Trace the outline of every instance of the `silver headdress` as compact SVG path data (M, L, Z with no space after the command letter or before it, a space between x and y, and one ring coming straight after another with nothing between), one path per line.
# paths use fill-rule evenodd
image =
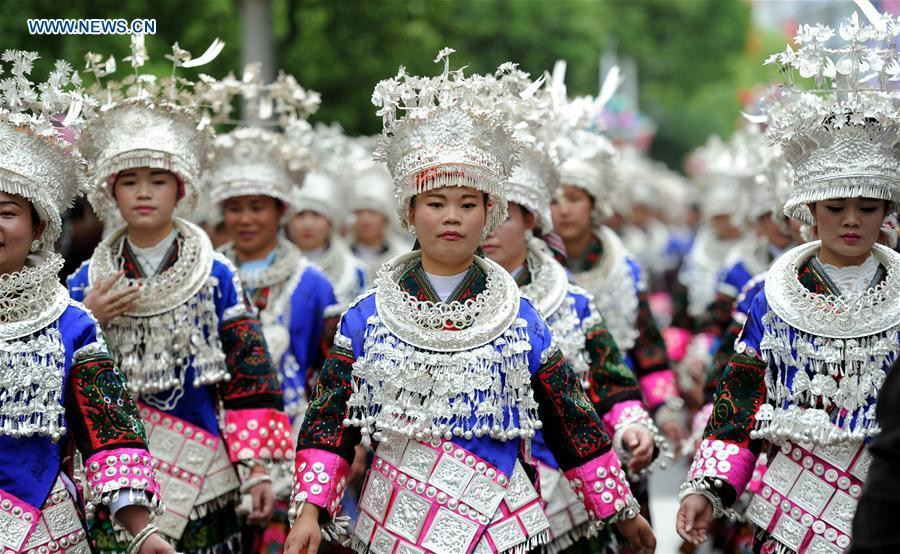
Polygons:
M195 208L200 178L209 161L213 135L208 116L200 114L201 89L216 81L205 75L197 84L174 75L178 67L197 67L213 60L225 44L217 39L201 57L195 59L176 43L167 58L173 63L173 76L159 79L153 74L141 74L137 72L148 59L142 35L132 35L132 55L126 58L136 72L120 81L108 81L102 86L99 80L115 71L115 60L111 57L104 63L100 54L89 53L85 56L87 70L97 77L98 81L92 91L101 103L99 112L89 120L77 142L78 149L91 165L93 180L88 196L98 216L103 217L114 205L109 186L115 175L123 170L144 167L162 168L174 172L183 188L184 196L179 204L179 211L186 214Z
M498 104L513 131L515 139L522 144L517 163L505 185L506 201L516 203L536 214L538 226L545 231L551 230L553 226L550 210L550 204L559 186L558 157L554 143L562 127L562 122L554 107L549 89L543 88L545 77L532 81L527 73L518 70L516 64L507 62L499 67L495 75L504 94L513 93L514 97Z
M255 126L242 126L216 138L214 159L211 170L206 174L211 199L217 204L235 196L266 195L291 205L295 177L288 162L293 162L296 156L287 145L280 132ZM262 83L259 64L250 64L245 67L242 78L238 80L231 74L220 81L210 83L203 90L202 99L212 112L211 124L265 125L277 125L283 128L298 124L317 110L320 102L318 93L304 89L294 77L281 72L273 83ZM244 120L229 117L236 96L243 97Z
M367 209L375 211L386 217L390 222L396 218L393 199L393 181L389 172L384 164L374 164L358 169L353 184L353 193L349 203L352 211Z
M86 163L66 141L69 133L77 131L84 122L84 118L95 106L96 102L82 91L80 77L67 62L58 59L46 82L35 84L29 78L33 63L39 56L34 52L6 50L0 60L9 64L8 75L4 77L4 66L0 64L0 172L0 191L21 196L30 201L41 219L47 225L43 235L33 248L49 247L58 239L61 229L60 215L70 204L83 187L86 180Z
M351 147L349 139L338 124L325 125L320 123L311 128L306 122L300 122L285 129L285 137L287 149L293 157L295 178L291 198L291 206L295 212L310 210L322 214L331 221L333 230L336 231L343 225L347 210L345 194L351 169L348 167Z
M706 219L719 215L728 215L743 218L747 218L747 207L751 201L751 194L756 182L756 175L762 162L761 151L740 131L736 131L727 143L717 136L711 136L703 147L698 148L692 155L692 162L700 172L695 178L701 194L701 212ZM741 223L740 219L734 219L735 224Z
M565 62L557 62L554 72L552 88L555 106L565 123L560 129L555 143L561 163L558 168L561 184L581 188L593 197L595 208L593 216L597 220L612 214L611 199L617 188L619 175L616 169L617 153L612 143L602 134L604 126L601 116L605 105L621 82L617 68L609 72L597 97L584 96L568 100L564 83Z
M900 79L900 63L896 46L900 22L892 16L867 10L868 24L855 13L838 27L838 34L844 43L835 49L825 45L835 37L835 29L821 25L801 25L795 38L798 50L790 48L767 59L765 63L778 63L788 80L784 99L776 99L770 108L780 113L770 118L768 134L779 145L795 173L794 189L784 207L784 214L810 224L814 222L807 204L831 198L866 197L888 200L895 206L900 199L900 115L894 83ZM818 90L800 91L791 87L795 72L804 78L815 78ZM780 107L781 102L790 102L786 110Z
M512 96L497 89L497 82L492 76L476 75L465 77L462 69L451 72L449 68L449 55L455 51L446 47L438 53L435 63L444 62L444 71L438 77L418 77L407 75L403 66L394 78L383 80L374 88L372 103L381 108L377 113L383 117L383 133L376 150L376 158L387 163L394 180L398 215L405 226L409 227L408 210L411 198L423 192L449 186L474 188L489 194L488 216L484 230L485 236L506 219L506 202L502 184L508 178L515 163L519 146L497 109L497 104ZM405 112L398 120L397 110Z

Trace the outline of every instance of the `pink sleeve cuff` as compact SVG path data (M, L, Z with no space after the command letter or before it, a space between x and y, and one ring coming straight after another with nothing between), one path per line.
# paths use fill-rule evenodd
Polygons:
M676 327L669 327L662 330L661 332L666 348L668 357L671 362L680 362L684 357L691 339L691 332L687 329Z
M578 498L583 502L585 508L594 520L606 520L612 517L627 504L633 503L633 497L618 458L612 449L604 454L580 466L569 470L565 474Z
M668 370L657 371L644 376L639 379L639 384L647 404L652 409L661 405L669 398L678 396L675 381L674 372Z
M750 480L755 466L757 456L748 449L731 442L719 440L704 439L700 444L689 471L689 479L716 478L724 480L732 486L738 496L742 493Z
M289 516L292 521L299 516L305 503L309 502L327 511L332 519L340 512L340 501L346 488L350 467L346 460L334 453L314 448L300 450L296 453L295 468Z
M629 424L639 422L649 417L640 400L626 400L615 404L601 417L605 428L610 436L614 436L617 430Z
M86 481L90 490L85 492L85 497L90 504L95 506L101 503L108 506L114 500L118 498L118 491L130 488L130 494L143 493L133 497L130 503L145 505L153 512L161 511L160 502L160 486L157 481L152 459L148 451L136 448L119 448L100 451L89 457L84 464Z
M232 463L256 461L275 462L290 461L294 456L294 445L291 433L291 426L287 414L279 410L269 408L254 409L226 410L224 439L228 448L229 457Z

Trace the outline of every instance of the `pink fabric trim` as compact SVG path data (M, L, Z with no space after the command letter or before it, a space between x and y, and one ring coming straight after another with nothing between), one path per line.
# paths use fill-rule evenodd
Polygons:
M684 357L691 339L691 334L689 330L683 328L673 327L669 327L662 330L661 332L666 348L668 357L672 363L681 361Z
M11 518L4 525L8 540L14 540L13 551L0 548L1 552L20 552L27 543L28 539L37 527L41 514L40 510L11 494L0 489L0 511L4 520Z
M90 502L94 504L102 502L106 505L115 491L126 488L142 491L148 494L153 505L158 504L161 487L157 481L152 458L147 450L135 448L119 448L110 450L103 450L92 455L85 463L86 481L91 488Z
M642 392L648 406L653 409L664 403L669 398L677 396L674 373L668 369L651 373L640 378L639 383Z
M294 459L294 448L289 417L284 412L269 408L255 409L226 410L224 439L228 448L229 457L232 462L245 462L253 460L272 461L286 461Z
M689 473L689 479L697 479L706 477L719 478L729 483L739 495L743 492L750 480L756 463L757 456L748 449L728 441L704 439L701 443L695 455Z
M633 497L618 458L611 448L608 452L582 465L564 472L579 499L583 500L585 508L594 520L605 520L611 517L628 503Z
M310 448L301 450L296 453L294 480L292 492L292 502L295 506L303 503L308 502L327 510L333 519L340 511L340 502L346 487L350 469L349 464L339 455L323 450Z
M640 400L627 400L614 404L601 418L609 436L613 436L618 428L640 420L645 417L649 417Z
M699 441L702 437L704 432L713 408L712 403L706 403L697 411L692 419L691 426L691 436L697 438L694 440Z

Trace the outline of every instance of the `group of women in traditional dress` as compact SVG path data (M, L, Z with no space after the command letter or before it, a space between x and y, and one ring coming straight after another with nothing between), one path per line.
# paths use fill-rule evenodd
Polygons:
M36 53L7 50L0 102L0 546L3 552L211 553L343 551L390 553L654 552L646 477L683 453L694 457L679 496L677 534L695 546L712 536L720 549L771 553L842 552L851 547L854 514L873 455L867 446L878 436L877 397L900 348L900 258L890 223L900 200L900 97L894 92L900 19L868 10L835 30L801 25L793 48L768 60L817 82L810 91L787 85L763 98L761 111L727 141L713 139L690 160L698 185L690 197L685 181L609 138L600 122L609 96L569 98L559 69L535 80L509 62L486 76L452 69L450 48L439 52L437 76L396 75L377 84L372 99L384 124L379 138L347 138L339 127L307 123L320 98L286 73L266 84L254 64L240 78L180 75L213 59L223 46L218 40L200 57L173 46L174 74L163 79L145 72L144 37L132 38L131 76L113 81L114 63L89 53L90 89L64 60L57 62L45 83L31 82ZM62 256L54 251L67 207L83 193L109 228L91 256L61 285Z

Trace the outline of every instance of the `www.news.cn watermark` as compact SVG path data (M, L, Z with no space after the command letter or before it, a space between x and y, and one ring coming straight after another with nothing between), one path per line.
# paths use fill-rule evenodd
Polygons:
M133 34L147 34L152 35L156 33L156 19L136 19L128 20L121 18L116 19L27 19L27 26L29 33L33 35L110 35Z

